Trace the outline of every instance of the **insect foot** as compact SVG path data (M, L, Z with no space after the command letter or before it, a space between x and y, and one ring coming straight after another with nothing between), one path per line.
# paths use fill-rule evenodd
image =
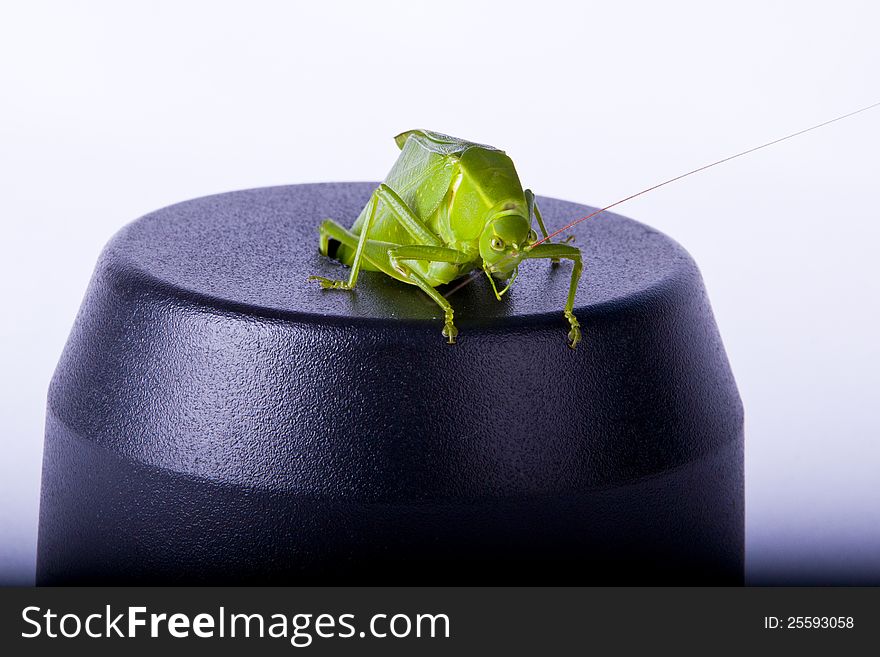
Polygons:
M313 275L308 277L308 280L313 280L318 282L322 289L340 289L347 290L352 288L346 281L339 280L335 280Z
M580 325L573 313L569 311L565 311L564 313L570 324L571 328L568 334L569 345L572 349L576 348L582 337Z
M452 313L447 313L444 327L442 331L442 335L447 338L447 344L456 344L455 338L458 334L458 329L454 326Z

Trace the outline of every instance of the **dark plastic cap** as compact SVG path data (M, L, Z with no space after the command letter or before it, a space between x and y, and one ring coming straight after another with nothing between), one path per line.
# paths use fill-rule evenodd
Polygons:
M375 188L375 183L338 183L255 189L192 200L149 214L119 231L103 253L50 388L38 559L38 582L127 582L570 583L741 582L743 553L742 408L698 271L683 248L651 228L610 213L575 228L585 264L575 312L585 332L580 347L570 350L563 310L571 265L527 261L509 295L498 303L482 275L449 297L456 310L459 344L444 343L440 310L419 289L364 271L354 292L319 290L306 276L346 277L349 270L317 253L317 223L328 217L349 225ZM550 229L592 211L587 206L539 197L538 201Z

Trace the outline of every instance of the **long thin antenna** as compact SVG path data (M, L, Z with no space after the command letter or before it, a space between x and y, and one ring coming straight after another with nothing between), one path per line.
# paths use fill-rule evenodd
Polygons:
M876 103L823 122L729 156L679 175L626 197L600 209L595 211L588 215L575 220L534 243L536 245L548 240L568 230L579 223L587 220L623 203L676 181L726 162L768 147L784 141L880 106L880 101Z
M568 230L578 224L637 197L689 176L729 161L768 147L806 133L880 106L880 101L812 126L737 153L689 171L642 190L575 220L535 242L532 247L542 243ZM464 278L459 284L444 294L447 298L474 280L481 273L477 271Z

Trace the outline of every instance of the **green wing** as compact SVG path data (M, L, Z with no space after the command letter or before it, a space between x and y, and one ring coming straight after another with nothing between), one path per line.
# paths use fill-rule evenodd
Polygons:
M392 188L421 219L427 221L438 208L449 191L453 180L460 168L459 163L462 156L468 149L477 148L500 153L498 149L427 130L412 130L396 135L395 140L401 150L398 159L385 180L385 184Z
M459 155L469 148L475 146L489 150L500 150L493 147L465 140L440 133L427 130L410 130L396 135L395 140L399 148L403 149L407 140L411 138L428 151L443 155Z
M434 149L426 147L424 140L417 138L404 139L401 153L385 180L386 184L393 189L420 218L427 221L441 204L451 185L458 168L459 156L450 152L438 152Z

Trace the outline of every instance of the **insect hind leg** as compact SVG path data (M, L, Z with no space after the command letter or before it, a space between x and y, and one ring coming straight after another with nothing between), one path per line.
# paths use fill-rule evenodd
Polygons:
M352 265L359 245L363 237L345 228L333 220L328 219L323 221L319 227L319 248L323 254L332 249L334 241L338 246L337 259L344 264ZM374 240L363 240L364 245L359 269L381 272L393 278L398 278L397 273L387 261L387 250L400 245ZM318 276L309 276L307 280L315 280L323 289L353 289L352 277L347 281L336 280Z
M332 238L328 233L321 232L319 236L319 251L321 255L334 259L338 259L338 252L341 245L340 241Z
M364 211L366 215L366 219L361 228L361 233L357 238L357 245L351 261L351 271L347 281L331 279L319 276L310 276L308 280L316 280L323 289L340 289L349 290L353 289L357 281L359 272L364 259L364 250L372 223L375 218L378 201L375 191ZM344 244L355 236L331 220L325 220L321 225L319 231L321 235L319 247L329 251L329 241L324 244L328 237L334 237Z
M336 256L341 256L340 247L346 246L353 250L357 247L359 237L336 222L330 219L325 219L319 227L319 252L325 256L343 261L344 259Z
M341 247L348 247L345 251L353 253L357 247L360 237L352 233L336 222L330 219L326 219L319 225L319 250L322 255L333 257L341 256L340 261L346 264L351 264L350 260L346 263L345 253L340 252ZM315 280L323 289L352 289L357 276L356 272L348 281L337 280L315 275L309 276L307 280Z

